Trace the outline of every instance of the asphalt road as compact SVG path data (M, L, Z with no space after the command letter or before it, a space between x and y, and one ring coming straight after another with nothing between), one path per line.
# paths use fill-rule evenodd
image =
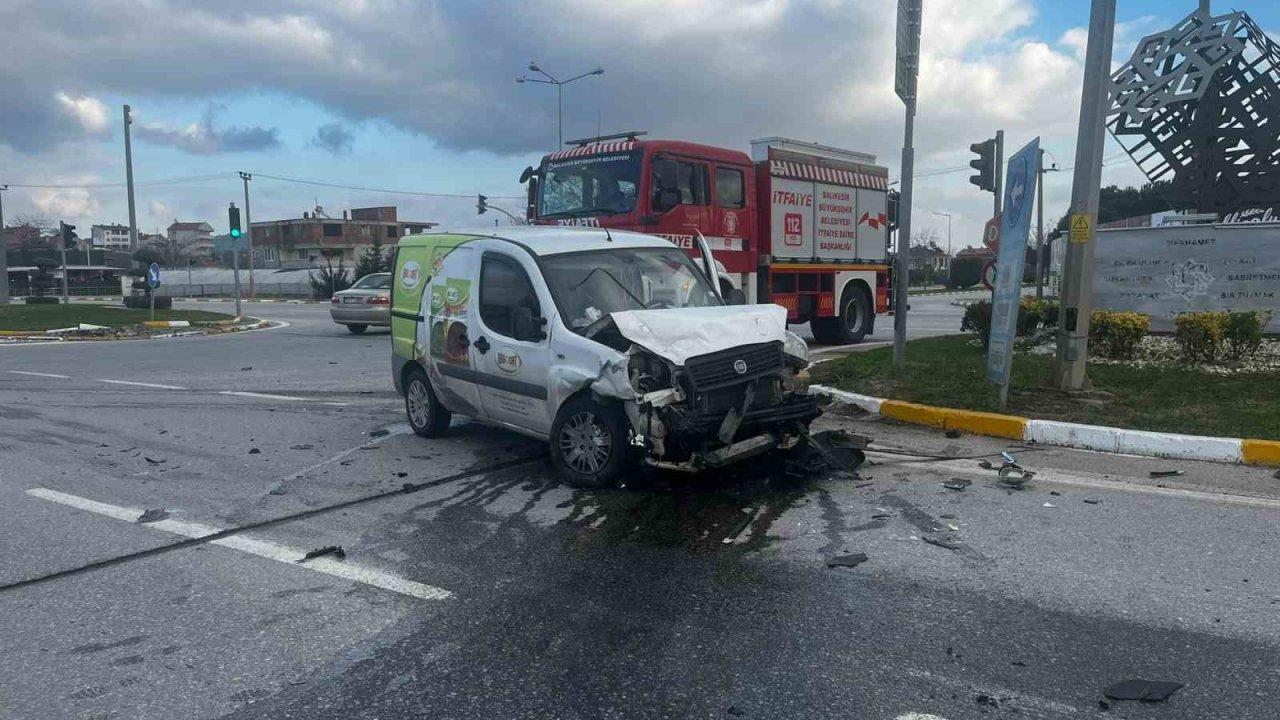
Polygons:
M218 337L0 348L0 718L862 718L900 720L991 718L1280 718L1274 658L1280 644L1279 483L1263 470L1033 448L1010 450L1039 475L1022 492L1001 488L977 460L1007 448L996 440L942 435L833 413L819 422L874 437L873 449L953 457L949 460L873 452L860 480L828 473L795 479L774 463L756 462L719 476L692 478L636 473L619 491L577 492L557 483L537 442L459 420L446 440L426 441L408 433L390 383L385 330L354 337L328 322L323 306L260 305L251 312L290 323L278 329ZM1106 685L1131 678L1178 681L1186 686L1164 703L1099 703ZM827 559L861 551L869 560L854 568L827 568ZM307 551L331 546L345 551L299 562ZM1180 478L1150 479L1150 470L1183 469ZM940 486L954 477L972 481L962 492ZM956 542L956 550L926 543L925 536Z

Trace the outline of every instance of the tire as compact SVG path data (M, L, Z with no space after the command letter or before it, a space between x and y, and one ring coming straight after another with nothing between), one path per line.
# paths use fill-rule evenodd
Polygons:
M860 343L870 329L872 321L872 307L867 293L861 286L851 286L844 291L840 306L840 314L835 318L822 319L821 323L824 327L823 334L829 336L830 340L822 340L828 344L846 345ZM815 338L819 338L818 331L815 326Z
M579 395L563 405L554 421L550 435L551 462L569 485L581 488L605 488L615 486L629 459L629 425L624 413L618 405L601 405L585 395Z
M347 324L346 326L348 330L351 334L356 335L363 334L366 330L368 326L364 324Z
M410 372L404 386L405 409L410 426L417 435L428 438L436 438L445 435L450 425L452 414L438 400L424 372L418 368Z

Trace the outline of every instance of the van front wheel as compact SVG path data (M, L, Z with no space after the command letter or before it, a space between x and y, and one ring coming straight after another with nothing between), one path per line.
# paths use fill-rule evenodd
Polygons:
M586 396L580 396L571 400L562 407L552 427L550 442L551 457L553 464L569 485L584 488L603 488L615 486L627 463L629 443L628 422L621 408L616 405L603 405Z

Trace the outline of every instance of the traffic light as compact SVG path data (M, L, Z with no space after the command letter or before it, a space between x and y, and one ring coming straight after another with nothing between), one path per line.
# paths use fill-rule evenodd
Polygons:
M969 166L978 171L978 175L972 175L969 179L970 184L977 185L981 190L995 192L996 155L997 143L996 139L989 139L983 142L971 144L970 148L972 152L977 154L978 158L970 161Z
M64 248L72 248L76 245L77 235L74 230L76 226L61 222L61 234Z
M487 197L481 194L478 194L478 199L476 207L477 207L478 215L483 215L488 208L487 201Z
M233 202L228 209L229 233L230 237L239 239L242 235L240 211Z
M900 193L896 190L890 189L887 194L887 208L888 230L890 233L897 232L899 225Z

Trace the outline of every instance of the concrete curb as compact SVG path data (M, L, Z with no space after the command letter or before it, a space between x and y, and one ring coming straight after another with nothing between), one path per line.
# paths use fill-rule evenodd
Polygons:
M955 430L1040 444L1114 453L1264 466L1280 466L1280 441L1213 437L1154 432L1035 419L991 413L930 406L871 397L814 384L809 392L827 394L836 401L859 406L869 413L908 423L945 430Z

